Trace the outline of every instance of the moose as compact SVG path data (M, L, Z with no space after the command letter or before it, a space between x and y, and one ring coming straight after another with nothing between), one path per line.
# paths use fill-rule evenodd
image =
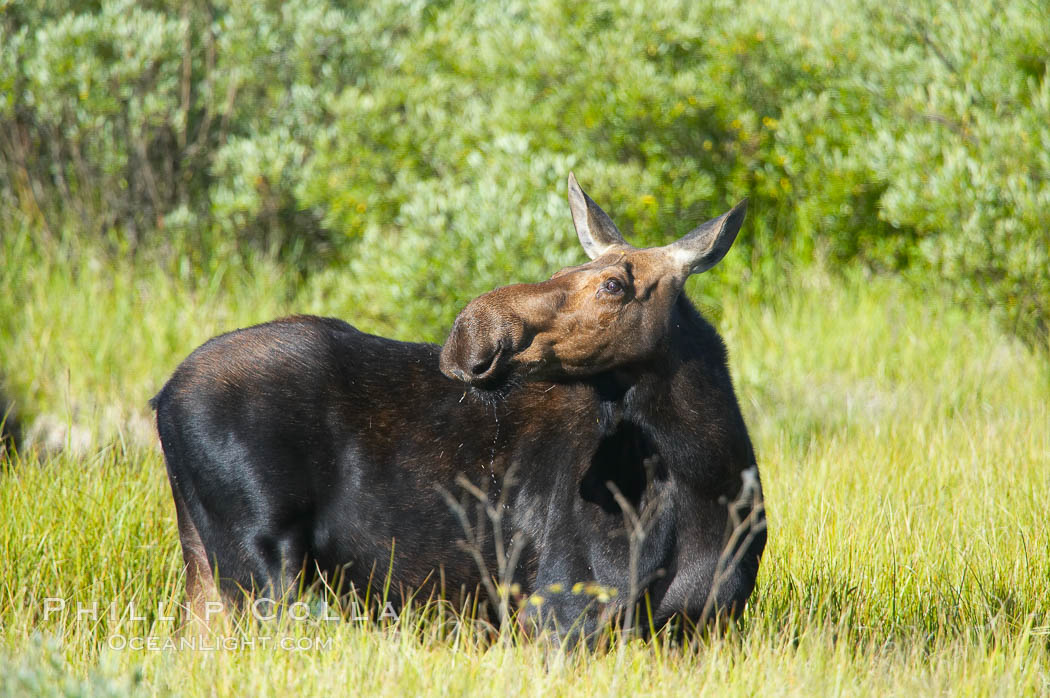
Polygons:
M504 577L519 592L531 627L584 637L646 605L649 628L696 626L739 614L753 590L767 534L754 451L730 381L725 343L682 292L688 276L708 270L727 254L745 218L746 201L666 246L635 249L569 173L568 194L572 221L589 263L563 269L544 282L508 285L477 297L460 311L443 346L371 336L336 318L292 316L214 337L188 356L152 401L174 501L191 611L218 597L235 603L247 593L281 597L319 576L377 596L385 591L397 606L423 598L472 599L491 609L497 562L513 566ZM454 495L466 486L500 514L502 524L475 537L472 551ZM513 561L497 554L498 544L518 546ZM580 589L605 589L598 599Z

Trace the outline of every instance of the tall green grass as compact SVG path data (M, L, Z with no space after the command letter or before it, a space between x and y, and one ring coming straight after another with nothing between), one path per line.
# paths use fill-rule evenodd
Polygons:
M737 389L755 440L769 510L770 536L753 602L738 629L685 648L632 642L619 652L563 654L530 644L487 645L469 628L458 633L409 611L391 627L313 621L244 630L248 638L270 634L330 645L309 650L131 651L111 648L114 636L170 637L173 627L150 608L181 599L180 553L162 460L153 438L146 401L185 354L212 334L296 310L337 315L371 330L439 338L444 328L402 327L394 308L355 309L355 286L368 280L330 274L306 283L275 263L228 256L199 272L174 257L151 266L95 257L71 240L47 243L16 233L0 242L0 365L29 422L50 418L75 448L15 456L0 473L0 694L277 694L281 693L587 695L699 693L805 695L1038 695L1050 692L1050 537L1046 513L1050 499L1050 383L1045 362L1002 334L986 317L933 296L919 297L896 279L798 275L778 289L745 290L708 309L728 343ZM76 617L77 601L134 605L147 619ZM702 277L689 289L696 297L719 298L719 290ZM68 610L44 618L47 598L63 598Z

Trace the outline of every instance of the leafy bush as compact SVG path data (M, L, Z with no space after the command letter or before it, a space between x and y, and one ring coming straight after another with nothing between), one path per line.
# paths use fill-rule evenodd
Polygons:
M796 100L784 109L777 145L794 182L799 182L799 218L825 222L813 232L826 241L834 262L857 260L892 269L908 268L923 280L946 280L960 302L985 302L1008 329L1032 343L1046 347L1050 320L1050 125L1050 7L1036 3L980 1L962 7L936 2L888 5L860 2L854 4L854 22L847 23L824 11L785 19L787 27L806 26L812 34L797 37L807 46L800 59L819 76L810 84L823 86L810 97Z
M310 273L352 273L361 291L361 311L389 325L435 334L466 297L497 284L537 278L579 257L561 196L570 167L637 243L661 243L750 195L753 215L740 250L716 276L775 278L784 267L822 262L908 272L921 282L945 280L960 299L988 304L1007 328L1045 347L1050 313L1049 237L1050 171L1050 14L1040 3L844 2L729 3L724 0L572 3L555 0L526 3L305 0L301 3L70 1L64 4L29 2L0 8L0 189L6 204L54 235L71 228L126 245L219 254L230 241L277 251Z

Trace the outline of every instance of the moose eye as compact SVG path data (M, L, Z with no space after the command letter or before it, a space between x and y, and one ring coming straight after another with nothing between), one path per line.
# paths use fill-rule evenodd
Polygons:
M622 283L617 279L611 278L602 283L601 290L602 290L612 295L618 295L622 293L624 289Z

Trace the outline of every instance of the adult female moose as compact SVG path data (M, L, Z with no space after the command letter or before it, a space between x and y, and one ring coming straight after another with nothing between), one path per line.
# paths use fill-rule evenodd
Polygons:
M753 588L766 536L753 450L734 395L721 339L681 292L688 276L709 269L727 253L744 219L745 202L663 248L634 249L570 174L569 203L578 237L591 262L559 271L546 282L507 286L478 297L461 311L444 346L400 342L364 334L340 320L300 315L218 336L191 353L153 401L177 513L190 604L245 589L272 596L283 594L317 571L364 589L410 590L461 598L484 587L477 560L455 543L465 535L446 498L462 475L505 504L502 536L526 541L512 575L525 594L535 594L531 617L565 632L588 632L646 594L657 627L676 617L696 623L719 613L739 613ZM628 535L622 508L648 514L643 538ZM604 607L579 589L591 581L620 592ZM479 546L484 563L495 574L494 540ZM501 493L503 476L514 471Z

